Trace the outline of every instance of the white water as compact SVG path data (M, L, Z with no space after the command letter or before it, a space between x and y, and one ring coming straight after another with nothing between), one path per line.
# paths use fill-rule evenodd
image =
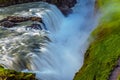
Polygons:
M22 32L22 35L12 36L5 38L0 39L0 43L3 47L1 48L0 63L4 65L4 67L16 70L27 72L31 72L36 73L36 77L41 80L72 80L75 74L80 68L83 64L84 56L84 54L89 44L88 37L90 36L90 32L94 29L95 24L94 17L94 0L78 0L78 2L74 8L73 9L73 13L68 16L69 17L64 17L60 12L55 6L42 3L45 6L39 6L39 8L33 8L29 7L30 9L26 11L22 11L18 13L14 13L17 15L28 16L38 16L42 17L44 24L45 22L46 27L49 31L49 33L44 33L44 31L34 30L26 31L23 25L22 29L21 27L14 28L11 30L14 30L18 32L18 33ZM29 50L29 46L33 45L35 41L37 44L41 44L44 45L40 48L39 49L40 46L34 49L33 51ZM47 35L52 41L53 42L42 43L40 39ZM22 51L18 50L14 54L10 51L12 51L18 47L21 47L19 46L23 46L25 47ZM34 40L29 43L29 44L23 41L25 40L33 39L34 37ZM29 51L25 52L27 48L28 50Z

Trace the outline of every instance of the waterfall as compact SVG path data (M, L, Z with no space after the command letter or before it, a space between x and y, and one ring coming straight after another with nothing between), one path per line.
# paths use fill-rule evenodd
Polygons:
M42 18L45 25L44 27L46 27L48 31L44 30L43 31L35 30L31 30L27 31L25 30L25 26L12 28L13 29L9 29L8 28L7 33L13 32L9 36L4 38L4 37L0 39L0 54L0 64L1 64L6 68L17 70L17 71L30 72L36 73L36 77L41 80L73 80L75 74L80 68L83 64L84 56L84 54L89 44L88 38L89 38L91 32L94 28L95 27L94 14L93 16L94 10L94 0L78 0L77 3L73 9L73 13L65 17L62 14L55 6L46 3L38 2L40 3L25 4L17 6L14 6L7 8L0 9L3 13L3 14L0 14L0 16L4 14L5 13L7 14L3 16L14 14L12 15L29 16L37 16ZM47 41L45 36L48 36L51 40L51 42ZM8 11L11 9L15 8L16 7L16 9L12 12ZM16 10L18 12L13 12Z

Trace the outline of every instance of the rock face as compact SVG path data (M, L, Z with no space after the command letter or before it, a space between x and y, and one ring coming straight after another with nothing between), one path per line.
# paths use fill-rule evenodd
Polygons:
M30 19L26 17L24 17L12 16L8 16L6 19L6 21L8 21L16 23L20 22L27 21Z
M68 13L72 12L70 8L74 6L76 4L76 0L0 0L0 7L3 7L17 4L26 3L31 2L42 1L47 2L53 4L55 4L63 13L63 14L67 15Z

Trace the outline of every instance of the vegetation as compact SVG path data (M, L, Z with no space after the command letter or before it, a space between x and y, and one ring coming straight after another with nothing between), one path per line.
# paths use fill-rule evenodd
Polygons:
M36 80L35 77L35 75L31 73L27 73L17 72L12 70L4 69L4 68L0 66L0 80Z
M91 44L85 55L85 59L83 67L80 70L76 75L74 79L75 80L108 80L112 70L113 70L117 63L118 58L120 58L120 4L120 0L98 0L98 2L97 3L100 9L100 11L102 14L100 21L97 28L92 32L92 35L95 39ZM119 76L118 75L118 80L119 80Z

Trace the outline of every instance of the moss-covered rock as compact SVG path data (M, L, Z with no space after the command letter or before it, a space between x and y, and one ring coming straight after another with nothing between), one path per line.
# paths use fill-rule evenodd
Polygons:
M74 79L75 80L109 80L109 79L111 72L115 67L117 63L117 61L120 56L120 4L120 0L96 0L99 2L97 3L100 9L100 11L102 15L100 19L100 21L97 28L92 32L92 35L95 39L91 44L87 51L85 55L84 65L83 66L80 70L76 75Z
M0 67L0 80L38 80L36 79L35 78L35 74L29 73L16 72L16 71L5 69L1 66Z

